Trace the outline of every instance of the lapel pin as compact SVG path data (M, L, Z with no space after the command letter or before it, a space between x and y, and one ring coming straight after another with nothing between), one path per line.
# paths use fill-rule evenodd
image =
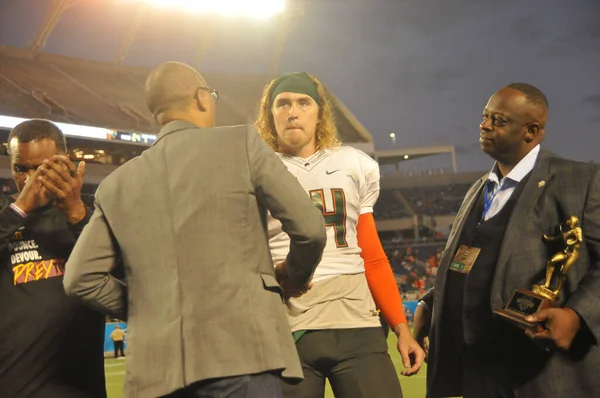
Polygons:
M538 182L538 187L540 187L540 188L544 186L546 183L544 180L542 180Z

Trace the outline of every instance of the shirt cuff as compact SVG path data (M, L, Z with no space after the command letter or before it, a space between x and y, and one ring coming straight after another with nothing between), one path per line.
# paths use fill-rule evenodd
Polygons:
M25 212L16 205L17 204L11 203L9 206L12 210L24 219L26 219L28 216L26 212Z

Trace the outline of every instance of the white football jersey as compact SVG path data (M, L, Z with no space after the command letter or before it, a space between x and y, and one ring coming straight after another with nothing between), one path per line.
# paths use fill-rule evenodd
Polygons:
M357 240L357 226L359 215L371 212L379 194L379 165L365 153L352 147L345 146L332 149L321 150L306 159L278 153L291 174L296 177L316 206L323 211L327 232L327 242L322 259L314 274L313 282L345 274L357 274L365 271ZM290 241L288 235L282 231L281 223L269 215L269 241L272 258L275 265L284 260L288 254Z

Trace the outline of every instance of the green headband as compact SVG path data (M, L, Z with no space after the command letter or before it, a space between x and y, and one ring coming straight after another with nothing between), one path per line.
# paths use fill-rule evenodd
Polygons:
M276 80L271 89L270 96L270 101L272 104L277 95L283 92L290 92L308 95L320 106L321 105L321 101L319 97L315 83L310 78L307 73L303 72L298 73L291 73L283 75Z

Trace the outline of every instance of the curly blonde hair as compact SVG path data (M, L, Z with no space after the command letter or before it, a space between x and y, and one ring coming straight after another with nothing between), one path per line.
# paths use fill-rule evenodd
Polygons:
M324 85L315 75L308 74L309 78L312 80L316 87L321 104L319 107L319 122L316 128L316 150L332 148L342 145L340 141L337 137L337 129L334 118L332 105ZM275 151L279 151L279 145L272 112L271 108L272 104L270 98L270 94L274 84L277 79L273 79L264 89L259 108L259 113L255 125L264 141Z

